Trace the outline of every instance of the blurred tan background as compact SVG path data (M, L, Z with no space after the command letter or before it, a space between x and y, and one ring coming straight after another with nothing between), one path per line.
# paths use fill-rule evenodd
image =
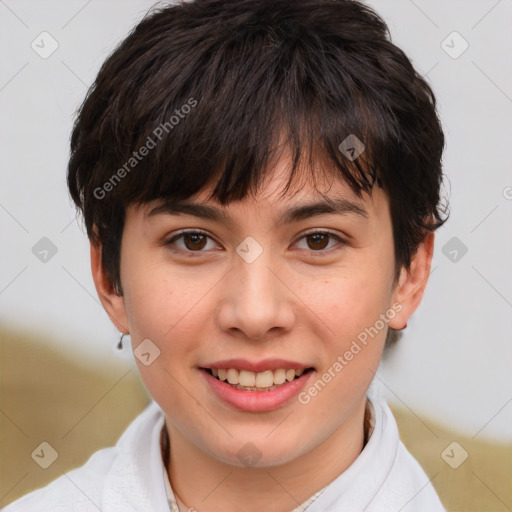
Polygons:
M66 472L85 463L91 454L100 448L113 445L131 421L150 401L133 365L123 362L102 366L82 365L50 349L47 342L19 332L2 330L1 334L0 425L1 441L0 462L0 506L4 506L26 493L44 485ZM403 441L428 474L448 510L460 512L498 512L512 510L512 445L482 442L442 428L425 418L421 418L409 409L391 404L398 422ZM40 468L31 457L32 452L45 440L58 452L58 459L47 469ZM459 447L445 449L456 441L469 455L457 469L452 469L441 456L444 451L453 466L462 459Z

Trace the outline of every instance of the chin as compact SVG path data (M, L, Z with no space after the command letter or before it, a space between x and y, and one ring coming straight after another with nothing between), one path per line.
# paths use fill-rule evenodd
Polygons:
M246 436L244 438L229 443L225 451L219 451L223 449L217 445L212 452L214 457L221 462L232 466L252 468L270 468L280 466L291 462L302 454L297 453L298 442L291 442L290 437L287 435L287 444L283 445L282 440L277 439L273 441L265 440L252 440Z

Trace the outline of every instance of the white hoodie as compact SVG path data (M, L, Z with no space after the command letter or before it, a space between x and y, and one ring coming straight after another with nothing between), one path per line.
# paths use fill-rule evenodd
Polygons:
M4 508L4 512L105 512L174 512L178 510L163 466L160 444L160 435L165 419L163 412L153 401L129 426L114 447L99 450L81 467L65 474L43 488L32 492ZM428 478L419 465L400 441L396 422L388 406L384 401L371 398L373 409L373 432L362 452L350 467L310 500L295 510L315 512L446 512Z

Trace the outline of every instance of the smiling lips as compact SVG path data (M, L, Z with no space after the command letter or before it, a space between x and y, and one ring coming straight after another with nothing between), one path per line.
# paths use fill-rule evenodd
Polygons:
M245 370L240 370L233 368L226 369L221 368L211 370L212 375L221 381L226 381L231 385L237 389L252 391L268 391L274 389L288 381L289 382L293 381L296 377L300 377L305 371L303 368L297 369L287 369L281 368L274 370L268 370L261 372L256 372Z
M300 392L315 373L312 367L308 368L298 363L284 362L275 362L271 365L260 364L242 363L245 368L241 368L232 361L215 364L210 367L201 367L200 370L213 394L224 403L239 410L250 412L268 412L284 406L292 400Z
M280 359L268 359L258 362L253 362L243 359L229 359L231 360L219 361L203 368L208 373L218 381L228 384L234 389L246 391L271 391L278 388L299 378L305 373L313 368L297 362Z

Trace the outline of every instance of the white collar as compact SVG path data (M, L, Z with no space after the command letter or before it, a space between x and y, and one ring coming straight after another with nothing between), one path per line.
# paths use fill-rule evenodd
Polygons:
M325 487L308 507L306 512L388 512L395 509L404 512L440 512L444 510L427 476L399 440L398 429L390 409L384 401L371 399L374 417L374 428L371 437L359 456L343 473ZM152 402L144 412L137 417L120 439L115 448L117 455L105 478L101 502L103 512L137 512L149 510L153 512L177 512L170 507L167 496L160 442L160 434L166 417L157 404Z

